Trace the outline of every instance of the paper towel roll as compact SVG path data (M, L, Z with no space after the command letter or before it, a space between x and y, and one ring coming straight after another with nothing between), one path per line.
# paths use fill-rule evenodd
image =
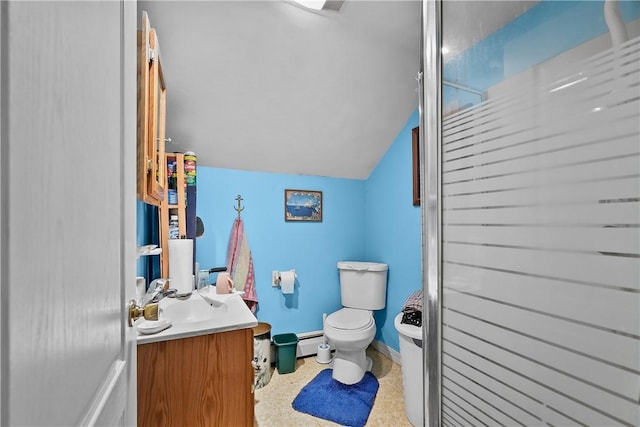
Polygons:
M191 293L193 289L193 239L169 239L168 243L169 255L169 275L171 280L170 284L170 288L176 289L178 294L184 294Z
M280 283L281 289L283 294L293 294L294 291L295 273L294 271L286 271L280 273Z

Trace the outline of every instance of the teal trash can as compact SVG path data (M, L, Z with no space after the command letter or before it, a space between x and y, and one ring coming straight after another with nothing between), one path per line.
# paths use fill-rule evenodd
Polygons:
M298 344L298 338L296 334L292 333L273 335L273 341L276 347L276 353L277 369L279 374L284 374L294 372L295 368L297 344Z

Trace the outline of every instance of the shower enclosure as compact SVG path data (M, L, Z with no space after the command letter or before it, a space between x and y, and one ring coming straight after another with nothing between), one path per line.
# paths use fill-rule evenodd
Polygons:
M424 1L421 106L423 232L425 315L425 426L553 425L640 426L640 2L622 1L487 1Z

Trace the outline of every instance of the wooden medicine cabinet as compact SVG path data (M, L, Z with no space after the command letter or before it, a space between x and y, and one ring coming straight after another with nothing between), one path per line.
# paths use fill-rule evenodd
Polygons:
M142 12L141 28L138 32L138 45L137 80L138 84L137 147L137 195L139 199L148 204L159 206L164 197L167 170L166 165L165 150L166 85L163 73L158 39L155 31L151 26L146 12Z

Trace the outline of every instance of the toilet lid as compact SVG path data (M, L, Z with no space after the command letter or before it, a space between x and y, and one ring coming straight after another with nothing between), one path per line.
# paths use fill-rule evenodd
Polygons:
M357 330L366 328L371 326L374 321L371 311L346 308L344 308L330 315L326 319L327 325L335 329L352 330Z

